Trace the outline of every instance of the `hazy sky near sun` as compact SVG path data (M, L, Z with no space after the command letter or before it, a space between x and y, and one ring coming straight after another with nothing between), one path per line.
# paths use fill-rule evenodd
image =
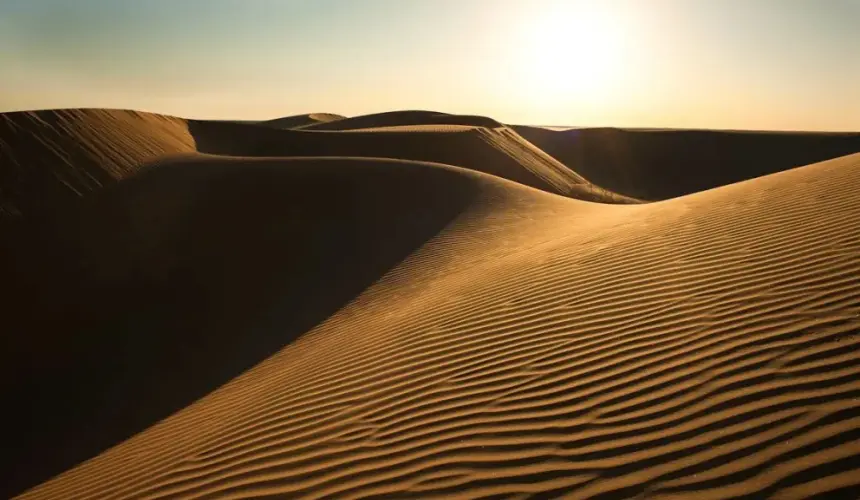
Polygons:
M426 109L456 113L489 115L507 123L764 129L860 130L860 0L0 0L0 111L64 107L131 108L199 118L261 119L310 112L330 112L351 115L399 109Z

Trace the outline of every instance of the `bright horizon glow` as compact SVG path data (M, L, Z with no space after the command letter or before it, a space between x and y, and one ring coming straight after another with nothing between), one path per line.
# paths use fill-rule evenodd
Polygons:
M559 2L532 14L533 19L523 23L522 35L513 51L521 58L521 70L515 80L516 88L523 91L521 98L538 108L550 108L569 101L572 96L585 95L594 101L601 102L609 98L625 75L625 38L630 35L623 28L617 17L604 4L589 2Z
M858 60L860 0L358 0L59 0L6 0L0 3L0 111L84 107L125 108L203 119L265 119L312 112L331 112L349 116L405 109L419 109L490 116L506 123L564 126L860 131L860 64Z

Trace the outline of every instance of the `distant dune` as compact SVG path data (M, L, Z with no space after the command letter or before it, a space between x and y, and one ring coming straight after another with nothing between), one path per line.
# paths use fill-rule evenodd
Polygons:
M461 125L492 128L500 127L502 124L495 120L483 116L461 115L453 115L444 113L425 111L397 111L367 115L316 124L305 128L315 130L341 130L363 129L396 126L437 124L454 125Z
M614 194L594 185L587 180L528 142L508 127L488 128L458 125L455 129L443 128L439 125L390 127L323 132L307 128L300 130L274 130L234 123L191 121L190 129L201 152L223 155L265 157L358 157L402 159L440 163L463 167L487 173L540 189L576 198L615 203L630 203L636 200Z
M340 115L325 113L313 113L309 114L291 116L265 121L259 123L277 128L288 129L293 129L306 127L345 119L346 117Z
M0 495L27 498L527 498L738 498L847 497L860 488L857 454L860 428L860 153L791 169L803 159L852 152L855 136L659 132L581 131L578 136L430 112L404 112L316 121L320 124L206 122L119 111L73 110L4 115L1 121L0 279L9 295L4 301L3 391L9 419L2 451L8 479ZM653 200L696 187L698 192L647 204L606 190Z
M126 177L150 161L169 155L196 153L261 157L283 156L372 157L437 162L482 171L534 187L577 198L614 203L631 203L637 200L612 193L590 182L531 144L512 130L489 119L483 119L491 128L462 125L473 118L449 115L457 124L455 130L439 128L444 121L433 122L425 128L361 130L348 127L349 134L281 130L262 124L192 120L121 110L61 110L3 114L0 126L0 144L6 145L0 152L0 158L6 164L0 173L0 218L24 214L34 215L76 199L104 186ZM376 120L377 116L397 117L398 113L371 116L367 124L396 123L391 120ZM31 158L25 166L16 167L21 158ZM413 112L403 112L404 117L413 117Z
M515 130L526 139L591 181L612 191L629 196L649 200L668 199L853 153L860 152L860 133L810 133L677 130L641 130L602 128L557 131L536 127L515 126Z

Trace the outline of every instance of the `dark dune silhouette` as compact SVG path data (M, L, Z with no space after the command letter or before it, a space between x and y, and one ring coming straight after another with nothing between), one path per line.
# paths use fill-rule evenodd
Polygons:
M677 130L636 130L607 128L556 130L534 127L516 126L516 130L528 140L592 182L617 193L647 200L668 199L854 153L860 152L860 133L810 133Z
M309 114L297 115L274 119L261 122L259 124L270 126L275 128L290 129L302 128L306 127L345 119L345 116L327 113L311 113Z
M335 121L324 122L305 127L308 130L328 130L333 131L417 125L431 125L435 124L472 126L494 128L503 125L497 121L487 117L470 115L455 115L437 112L418 110L396 111L358 116Z

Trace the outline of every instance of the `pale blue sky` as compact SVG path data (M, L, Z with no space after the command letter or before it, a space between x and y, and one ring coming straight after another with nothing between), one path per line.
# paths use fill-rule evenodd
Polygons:
M488 115L507 122L553 125L594 125L771 129L860 130L860 0L0 0L0 111L61 107L104 107L140 109L201 118L259 119L309 112L330 112L352 115L398 109L421 109Z

